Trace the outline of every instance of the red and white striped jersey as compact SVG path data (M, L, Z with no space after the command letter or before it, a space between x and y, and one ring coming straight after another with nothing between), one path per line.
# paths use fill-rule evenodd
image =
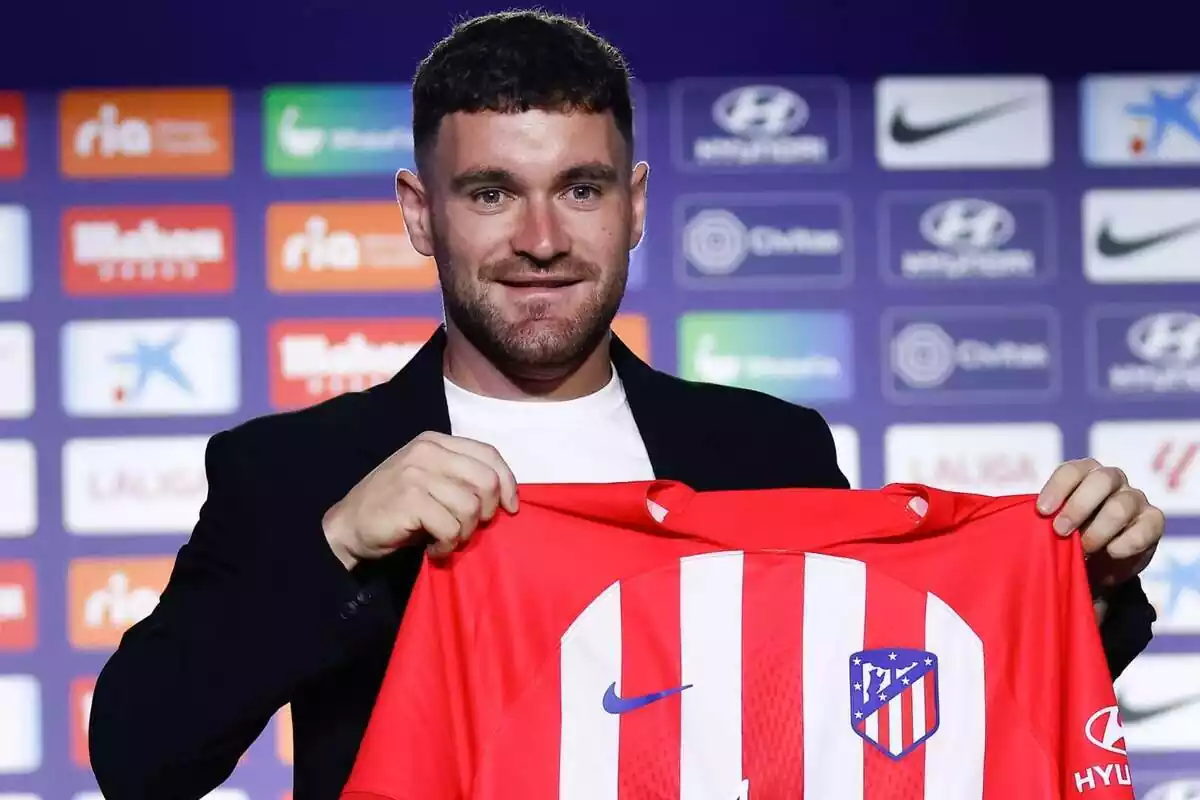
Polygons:
M696 493L676 482L522 487L519 513L500 516L445 562L427 562L418 579L343 800L929 800L1132 799L1131 778L1112 685L1097 630L1078 537L1060 539L1035 509L1033 496L990 498L905 485L874 491L796 490Z

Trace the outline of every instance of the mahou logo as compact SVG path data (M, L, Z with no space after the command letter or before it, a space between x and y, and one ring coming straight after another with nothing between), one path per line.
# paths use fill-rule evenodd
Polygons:
M441 323L435 319L409 319L390 320L284 320L275 323L270 330L271 400L273 407L280 410L304 407L346 392L364 390L388 379L405 366Z
M0 179L17 179L24 175L26 167L26 115L23 96L16 92L0 92Z
M77 178L185 175L190 176L226 176L232 170L232 130L231 95L226 89L192 89L127 91L79 90L65 92L60 99L60 161L63 174Z
M272 290L279 293L409 291L424 291L437 287L437 276L433 260L418 253L410 242L400 208L392 202L335 202L319 204L272 204L267 213L268 282Z
M214 205L155 207L102 207L69 209L64 215L62 226L62 277L67 294L81 296L112 295L221 294L231 292L235 283L234 222L232 210L228 206Z

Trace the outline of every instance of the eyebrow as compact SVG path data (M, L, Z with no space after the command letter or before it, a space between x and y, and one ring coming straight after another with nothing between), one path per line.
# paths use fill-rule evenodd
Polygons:
M467 170L456 175L451 180L452 191L461 192L476 187L486 185L510 186L520 183L511 172L501 168L482 166ZM618 180L616 168L602 162L588 162L575 165L558 174L558 182L569 183L584 180L612 184Z

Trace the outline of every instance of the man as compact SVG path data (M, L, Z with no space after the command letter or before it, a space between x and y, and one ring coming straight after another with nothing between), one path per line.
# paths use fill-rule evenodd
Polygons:
M91 762L102 792L114 800L175 800L200 797L227 779L241 755L285 703L291 703L295 729L295 800L336 799L352 765L424 549L448 553L500 507L518 510L517 482L611 482L659 477L681 480L697 490L845 486L828 427L817 413L759 393L680 381L646 366L608 332L624 291L629 251L643 235L648 167L634 164L628 74L619 52L574 21L538 13L503 13L463 23L422 62L412 86L418 175L400 172L396 186L413 246L438 261L447 323L394 379L365 392L346 395L303 411L257 419L212 437L205 460L210 492L156 611L128 632L95 686L90 729ZM1113 672L1119 672L1149 642L1152 612L1134 576L1163 532L1162 515L1116 471L1087 460L1069 463L1053 475L1044 494L1048 513L1061 508L1067 529L1083 525L1087 547L1118 558L1096 582L1113 584L1101 629Z

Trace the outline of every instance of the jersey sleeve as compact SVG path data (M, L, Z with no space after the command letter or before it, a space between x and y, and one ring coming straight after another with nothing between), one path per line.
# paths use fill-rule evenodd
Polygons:
M1063 541L1049 530L1047 522L1044 542L1050 557L1039 568L1050 574L1030 577L1033 584L1047 587L1048 597L1028 598L1037 602L1026 607L1047 609L1039 624L1034 615L1023 626L1015 656L1020 659L1016 677L1016 697L1027 699L1026 711L1045 750L1059 788L1058 797L1092 800L1132 800L1134 796L1128 759L1115 694L1100 637L1078 533Z
M466 751L468 722L465 707L469 693L470 665L466 656L470 626L451 569L426 561L415 582L390 659L349 779L340 796L340 800L457 800L466 796L471 753Z

